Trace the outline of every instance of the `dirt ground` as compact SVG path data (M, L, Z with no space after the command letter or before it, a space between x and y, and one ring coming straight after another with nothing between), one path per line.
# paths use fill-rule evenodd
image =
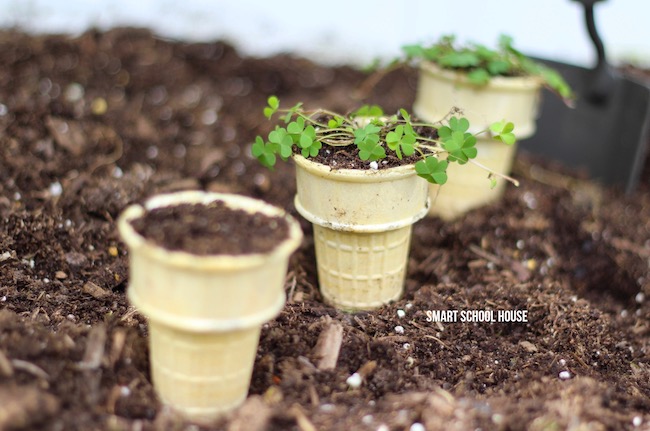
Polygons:
M115 219L125 206L158 192L186 189L226 191L257 197L295 212L293 169L287 162L269 173L247 154L255 135L269 130L261 111L269 94L276 94L289 105L302 99L309 106L345 111L366 102L379 103L389 112L413 104L416 75L411 69L392 72L365 99L358 89L366 76L349 68L325 68L286 55L265 59L243 58L224 43L186 44L162 40L143 30L118 29L103 33L92 31L76 37L32 36L13 31L0 35L0 430L378 430L650 430L650 169L646 166L638 191L626 197L619 188L603 188L545 163L520 157L514 171L522 187L508 186L503 202L471 212L453 223L430 218L415 224L404 299L377 311L347 315L322 303L317 287L311 226L301 218L306 240L291 261L287 282L288 303L279 317L263 327L248 400L241 409L209 428L185 423L157 402L148 373L147 322L127 304L128 256L115 228ZM528 310L528 323L429 323L427 310ZM335 370L317 371L314 350L319 334L332 320L344 326L340 357ZM350 387L345 381L358 370L365 376L359 388Z

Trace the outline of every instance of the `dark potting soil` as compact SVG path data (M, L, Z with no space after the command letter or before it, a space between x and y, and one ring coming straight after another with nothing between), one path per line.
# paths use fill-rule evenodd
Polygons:
M133 220L131 224L140 235L169 250L186 252L201 256L212 255L241 255L270 252L281 242L287 239L289 234L289 226L284 218L267 216L261 213L249 213L243 210L232 209L220 200L209 204L183 204L158 208L146 211L142 217Z
M421 158L417 152L411 156L399 158L392 150L388 149L386 158L378 160L374 164L370 161L364 161L359 158L359 149L355 146L339 147L335 147L324 145L321 149L316 157L310 158L310 160L329 166L333 169L358 169L362 170L379 169L384 169L412 164L416 163Z
M355 145L343 146L335 146L323 145L316 157L310 158L310 160L329 166L333 169L357 169L361 170L380 169L385 169L414 164L423 158L417 150L413 155L409 156L398 157L396 152L392 150L382 141L386 156L384 159L378 160L374 163L367 161L361 160L359 156L359 150ZM438 139L437 130L428 127L416 126L414 129L418 135L425 138L434 139ZM416 117L412 117L412 121L415 123L419 121ZM423 153L426 154L428 150L422 149ZM299 152L297 148L295 152ZM321 120L326 123L327 117L325 121Z
M143 30L118 29L105 32L90 31L76 37L34 36L0 31L0 429L47 431L72 430L377 431L403 431L420 422L427 431L490 430L646 430L650 421L650 191L648 162L639 189L628 196L616 188L604 188L548 162L518 157L513 173L522 186L507 185L502 201L473 211L452 222L427 217L414 225L403 299L375 311L347 315L323 303L319 292L311 225L299 218L305 237L300 249L292 256L286 281L287 304L278 317L263 326L248 399L241 408L211 426L194 427L161 406L154 393L149 368L147 321L127 302L128 256L114 223L123 208L157 193L191 189L238 193L263 199L298 216L293 205L295 181L292 163L279 163L271 173L248 155L255 136L272 130L261 112L269 95L276 94L288 107L302 100L306 107L348 112L364 104L380 104L387 113L413 104L417 72L408 68L392 71L371 91L361 88L367 76L348 67L324 67L293 57L244 58L224 43L185 44L162 40ZM527 322L428 321L429 311L528 310ZM341 344L329 347L340 354L334 369L320 370L319 336L336 323L343 328ZM358 388L345 383L358 370L364 376Z

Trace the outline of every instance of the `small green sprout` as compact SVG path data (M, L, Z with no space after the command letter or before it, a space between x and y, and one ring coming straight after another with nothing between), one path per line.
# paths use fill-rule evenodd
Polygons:
M505 121L492 124L490 128L475 134L468 132L470 125L468 119L451 116L444 125L418 122L412 119L409 113L401 108L398 115L386 116L381 108L375 105L362 107L357 111L344 115L321 109L310 111L303 109L300 103L288 109L281 109L278 97L270 96L263 113L270 120L276 113L280 114L279 122L266 138L257 136L251 150L252 154L264 167L273 168L279 158L285 160L299 152L304 158L316 157L324 146L333 147L355 146L358 150L358 157L363 161L375 162L386 158L391 150L399 160L416 155L420 159L413 163L417 175L434 184L444 184L447 180L447 169L450 163L466 164L477 156L476 136L481 133L491 133L494 138L508 144L514 143L513 124ZM514 181L485 167L489 174L488 178L492 181L498 176Z
M264 108L264 116L268 119L270 119L277 110L279 107L279 100L276 96L272 96L267 99L268 106Z
M383 109L377 105L364 105L352 114L353 117L379 117L383 115Z
M516 138L513 132L514 128L514 124L510 122L502 121L491 124L489 128L492 133L493 138L499 140L508 145L512 145L516 142Z
M354 130L354 143L359 149L359 157L365 161L374 161L382 159L386 157L386 153L384 148L380 142L380 136L381 128L371 122L365 126Z
M411 127L408 125L398 125L394 130L389 132L386 136L386 143L390 149L394 151L399 159L402 159L402 154L408 157L415 153L415 145L417 141L417 136Z

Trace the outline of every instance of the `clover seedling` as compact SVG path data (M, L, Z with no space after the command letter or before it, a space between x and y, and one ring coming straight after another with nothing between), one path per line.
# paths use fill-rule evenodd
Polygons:
M503 142L509 145L514 145L516 138L513 132L514 126L511 122L500 121L492 124L489 128L492 133L494 138Z
M317 157L323 147L357 147L359 160L371 162L373 166L378 166L376 162L386 158L391 151L400 161L405 157L417 156L414 166L417 175L434 184L443 185L447 180L447 169L450 163L464 164L470 162L477 164L489 172L488 178L493 182L498 175L516 184L515 180L495 172L473 160L477 156L476 135L489 132L496 139L510 145L514 144L513 124L506 121L494 123L488 129L475 134L468 132L470 125L468 119L452 116L442 125L415 121L406 110L400 109L397 115L387 116L379 106L364 106L352 113L344 115L322 109L309 111L304 109L300 103L288 109L281 109L277 96L270 96L263 113L270 120L277 113L281 114L278 123L266 138L257 136L251 150L252 154L264 167L273 168L279 158L285 161L295 153L307 158Z
M535 76L539 77L544 86L559 95L567 105L572 106L574 97L572 89L559 73L555 70L531 59L513 47L513 39L506 35L501 35L497 49L493 50L477 43L470 43L463 46L457 45L455 37L447 35L442 37L438 42L431 45L409 45L402 48L405 58L396 59L393 64L407 63L416 60L426 60L437 64L443 68L466 72L468 81L479 86L487 84L493 76Z

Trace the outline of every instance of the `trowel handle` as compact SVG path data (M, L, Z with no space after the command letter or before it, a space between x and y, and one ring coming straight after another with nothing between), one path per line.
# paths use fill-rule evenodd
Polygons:
M606 60L604 44L597 31L595 22L594 11L594 5L604 0L573 0L583 4L585 15L585 21L589 35L593 43L596 50L598 62L596 68L596 69L600 69L605 66Z
M596 50L597 58L597 63L592 72L586 90L585 96L594 102L602 103L606 101L611 94L615 84L613 77L606 60L605 48L603 42L598 33L596 27L594 13L594 5L602 0L573 0L582 4L584 8L586 26L590 37Z

